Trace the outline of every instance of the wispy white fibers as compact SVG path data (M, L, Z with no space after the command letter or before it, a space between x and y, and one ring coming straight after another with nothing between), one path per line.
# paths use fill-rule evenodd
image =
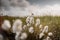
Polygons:
M42 33L43 30L43 25L39 25L39 28Z
M29 23L30 18L29 15L26 19L26 23Z
M29 15L26 19L26 21L27 25L31 25L34 24L34 18L32 14L30 17Z
M21 32L16 32L15 39L16 40L20 40L19 35L21 35Z
M0 40L3 40L3 37L0 33Z
M44 40L52 40L48 35L47 38Z
M13 22L13 26L12 29L14 33L19 32L23 31L22 30L22 21L20 19L16 19L14 23Z
M36 27L40 25L40 19L38 17L36 20L36 24L35 25Z
M17 32L15 38L15 40L25 40L27 37L28 36L27 33L23 32L24 33Z
M54 33L50 32L49 31L48 36L52 36L53 34Z
M27 37L28 36L27 33L22 33L20 37L21 40L25 40Z
M40 40L45 34L44 33L40 33L39 36Z
M48 33L48 26L45 26L42 32L44 33Z
M27 26L28 25L24 25L23 28L25 30Z
M30 17L30 22L29 20L30 24L34 24L34 18L32 14Z
M44 40L52 40L48 35Z
M49 37L53 36L53 33L51 32L49 32L46 39L44 40L53 40Z
M28 28L30 25L30 23L27 23Z
M32 27L30 27L29 30L30 33L33 33L34 32L34 28Z
M39 26L40 30L43 26L41 23Z
M2 29L7 30L9 30L11 27L10 21L8 20L4 20L4 21L2 25Z
M29 15L26 19L27 26L30 26L29 20L30 22L30 19Z

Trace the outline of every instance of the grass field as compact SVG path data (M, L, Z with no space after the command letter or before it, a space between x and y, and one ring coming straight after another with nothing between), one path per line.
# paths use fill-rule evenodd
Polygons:
M54 40L60 40L60 16L53 16L55 17L51 16L41 16L43 17L39 17L41 21L41 23L43 26L48 25L49 27L49 32L52 32L54 36ZM3 20L7 20L5 19L10 20L12 26L13 22L13 20L17 19L21 19L24 25L25 23L26 25L25 19L26 21L26 17L22 18L16 17L11 17L5 16L4 15ZM38 17L33 17L36 19ZM38 31L39 31L39 30L38 29Z

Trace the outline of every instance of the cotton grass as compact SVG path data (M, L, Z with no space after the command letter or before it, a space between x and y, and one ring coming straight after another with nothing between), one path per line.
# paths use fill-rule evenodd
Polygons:
M0 40L3 40L3 37L0 33Z
M7 30L9 30L11 28L10 21L8 20L4 20L3 24L2 25L2 29Z
M42 32L44 33L48 33L48 26L45 26Z
M39 25L39 28L42 33L43 29L43 25L41 25L43 24Z
M36 27L40 25L40 19L38 17L36 20L36 24L35 25Z
M13 33L16 33L18 31L22 31L22 21L19 19L15 20L15 22L13 24L13 28L12 26Z
M34 28L32 27L30 27L29 30L30 33L33 33L34 32Z
M40 33L39 36L40 40L45 34L44 33Z
M23 28L25 30L27 26L28 25L24 25Z
M53 36L53 34L54 33L50 32L49 31L48 36Z
M15 40L19 40L20 39L19 36L21 33L20 32L16 32Z
M34 24L34 18L31 14L31 16L28 16L26 19L26 21L27 25L31 25Z
M27 37L27 32L26 34L25 32L21 34L20 38L21 40L25 40Z

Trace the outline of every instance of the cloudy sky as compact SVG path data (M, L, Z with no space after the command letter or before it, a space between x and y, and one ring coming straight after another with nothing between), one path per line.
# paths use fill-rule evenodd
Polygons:
M60 3L60 0L26 0L33 4L45 5L47 5L58 4Z
M3 14L3 15L14 16L22 16L31 15L31 13L34 13L35 16L40 16L49 15L56 16L60 16L60 0L0 0L0 5L1 3L0 7L1 9L1 13L0 14L4 13Z

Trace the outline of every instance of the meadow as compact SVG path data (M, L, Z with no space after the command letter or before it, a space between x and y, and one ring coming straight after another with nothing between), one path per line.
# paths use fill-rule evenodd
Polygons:
M40 18L40 24L44 25L42 26L45 27L43 26L48 25L49 29L50 30L48 31L53 33L53 40L60 40L60 16L43 16L39 17L34 17L35 21L37 18ZM11 23L11 27L13 23L13 20L19 19L22 20L24 26L25 23L26 25L25 19L26 21L26 17L21 18L23 17L13 17L3 16L3 20L7 20L6 19L10 21ZM35 33L39 33L39 29L37 28L38 29L34 29L38 31ZM33 37L31 40L35 40ZM29 38L26 39L29 40ZM27 31L26 30L26 32L27 32ZM38 40L38 39L37 38L37 40Z

